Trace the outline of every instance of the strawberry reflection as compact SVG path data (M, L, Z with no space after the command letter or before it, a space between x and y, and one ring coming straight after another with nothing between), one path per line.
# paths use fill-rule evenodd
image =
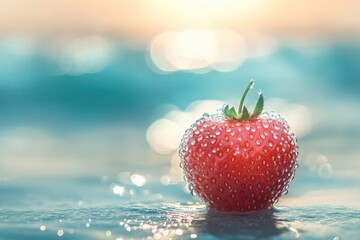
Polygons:
M274 209L268 209L259 212L243 214L232 214L219 212L211 210L208 210L203 219L194 219L192 222L192 230L202 235L211 235L215 237L221 237L221 239L260 239L276 237L290 231L284 224L284 221L273 214L277 211Z

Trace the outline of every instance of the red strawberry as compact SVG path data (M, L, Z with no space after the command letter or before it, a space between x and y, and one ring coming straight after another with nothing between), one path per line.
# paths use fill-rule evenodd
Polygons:
M238 113L227 105L221 109L221 112L213 115L206 114L188 129L183 137L179 152L181 163L185 176L192 190L211 208L222 211L231 211L244 212L258 210L270 207L287 191L288 184L292 180L297 164L298 149L295 136L291 131L287 122L276 113L262 113L264 102L262 92L251 115L243 104L246 96L253 84L253 80L251 80L242 97Z

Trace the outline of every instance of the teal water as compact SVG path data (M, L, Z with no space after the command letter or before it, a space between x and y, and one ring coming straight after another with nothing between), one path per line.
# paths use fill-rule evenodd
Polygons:
M46 182L42 181L28 181L10 180L2 181L0 186L2 203L0 209L0 239L336 239L357 239L359 232L360 215L359 200L359 191L355 189L313 192L299 197L286 196L272 209L250 214L227 214L213 211L208 209L194 197L183 191L183 184L164 185L160 183L148 183L141 187L130 185L124 185L125 189L130 190L122 195L115 194L114 187L118 181L109 179L50 179Z
M23 239L27 238L38 239L88 239L175 239L189 239L193 238L204 239L330 239L358 239L358 225L359 211L349 208L329 208L316 206L304 208L285 206L249 215L231 215L212 212L205 209L203 205L190 203L144 203L142 204L132 204L114 207L77 208L42 210L26 210L22 211L6 210L2 211L1 223L1 233L2 239Z

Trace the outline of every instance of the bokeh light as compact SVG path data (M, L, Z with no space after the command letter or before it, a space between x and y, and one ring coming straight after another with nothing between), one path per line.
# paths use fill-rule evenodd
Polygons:
M57 74L79 75L89 73L96 73L102 70L109 62L113 57L113 49L111 43L106 38L99 36L94 35L92 36L87 36L75 38L75 37L61 40L63 41L58 41L53 45L51 45L45 54L49 56L52 60L56 62L57 66Z
M154 38L150 45L150 56L152 61L159 70L166 72L171 72L179 70L184 70L191 71L201 69L214 69L218 71L225 72L232 71L239 67L244 60L246 55L246 44L239 34L231 30L222 29L220 30L191 30L180 32L165 32Z
M182 136L187 128L205 113L213 111L213 109L217 109L222 106L223 102L214 100L204 100L200 101L196 101L192 103L187 107L185 111L173 110L167 113L164 118L157 120L153 123L149 127L147 131L147 140L152 149L161 154L167 154L172 153L177 150L180 144Z

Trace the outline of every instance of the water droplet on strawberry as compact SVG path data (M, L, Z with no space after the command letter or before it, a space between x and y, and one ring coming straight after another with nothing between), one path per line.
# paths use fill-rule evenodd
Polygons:
M277 133L273 133L273 138L276 140L279 138Z
M182 162L182 166L190 184L200 191L198 195L211 206L219 210L232 211L249 211L261 209L271 206L285 192L297 165L298 151L295 136L291 132L286 121L277 114L273 113L265 113L256 119L242 122L233 120L229 121L225 120L223 116L218 113L213 115L205 114L194 128L187 130L182 140L179 153ZM245 202L240 200L243 195L249 195ZM218 191L219 187L223 188L222 196ZM196 191L192 188L192 194L196 195ZM269 179L263 182L264 178ZM213 177L216 181L212 182Z
M270 118L275 119L279 118L279 115L273 112L270 112Z
M283 195L287 195L288 193L288 189L285 189L282 193Z
M289 126L287 125L285 125L283 131L284 133L288 134L290 130Z
M260 137L263 139L267 138L266 137L263 133L260 133Z
M193 196L197 196L198 195L195 189L190 185L191 186L190 189L191 189L190 192Z

